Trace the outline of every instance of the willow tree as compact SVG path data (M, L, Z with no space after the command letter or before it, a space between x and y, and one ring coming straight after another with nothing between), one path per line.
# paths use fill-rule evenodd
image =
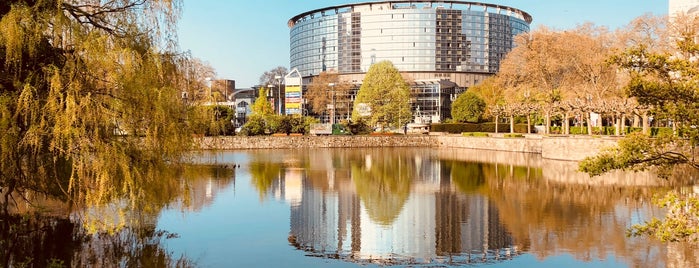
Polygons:
M182 159L184 151L192 144L186 121L188 109L182 100L181 79L181 63L188 59L174 50L174 29L180 6L178 0L116 0L108 1L86 0L7 0L0 2L0 190L5 214L15 193L37 192L64 199L78 205L101 205L116 199L135 208L144 194L142 187L161 179L156 170Z
M372 65L368 71L358 92L354 105L352 116L352 121L366 120L370 126L377 126L382 129L386 127L392 127L397 128L410 122L412 118L410 103L410 91L409 86L397 69L390 61L382 61Z

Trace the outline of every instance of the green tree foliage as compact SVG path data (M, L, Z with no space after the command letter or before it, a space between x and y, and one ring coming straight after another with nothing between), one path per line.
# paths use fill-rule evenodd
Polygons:
M377 126L382 129L386 127L390 127L397 128L410 122L412 118L409 100L410 96L410 91L409 86L399 72L390 61L382 61L372 65L367 73L357 94L352 115L352 121L358 121L364 119L358 111L359 105L367 105L370 110L370 115L365 118L367 122L370 126Z
M176 163L192 143L189 128L185 121L188 111L181 98L181 63L190 60L170 48L181 1L171 0L136 1L128 0L98 1L88 5L80 1L44 0L40 1L8 0L0 2L0 180L1 204L7 209L13 193L38 192L66 199L76 204L99 205L119 197L129 204L143 196L142 186L160 178L153 171L169 163Z
M650 169L654 169L659 172L660 176L667 178L674 167L680 164L687 164L699 169L699 167L688 155L690 153L683 148L690 148L685 140L677 139L670 135L662 135L652 138L647 135L640 132L636 132L629 135L624 139L619 141L617 146L606 149L596 156L587 158L580 163L580 170L589 174L595 176L614 170L625 170L642 171Z
M481 119L484 113L486 108L486 104L484 100L480 98L477 94L469 91L464 93L460 94L457 98L452 104L451 111L451 116L455 121L460 122L478 123Z
M699 241L697 235L699 231L699 199L695 196L682 196L675 192L671 192L662 197L654 197L653 202L657 206L668 209L666 218L662 220L654 218L643 224L634 224L627 232L627 236L651 235L662 241L669 242L691 241L695 242Z
M235 118L235 112L231 107L220 105L214 106L200 106L196 107L198 114L201 118L198 118L197 121L193 122L198 124L198 128L199 134L204 134L208 136L227 135L232 135L234 132L233 121Z
M276 115L271 105L266 96L266 91L264 88L260 90L260 97L257 98L252 107L252 114L242 128L241 135L250 136L278 133L308 133L310 130L310 125L318 121L316 119L309 117L303 117L296 115Z
M504 90L504 86L500 85L499 83L503 82L501 78L497 76L491 76L486 79L480 83L476 85L469 88L468 91L473 93L483 100L486 105L486 113L494 115L495 111L492 111L496 106L504 101L505 94Z
M259 91L259 95L258 97L253 104L251 108L253 116L257 116L264 117L274 114L274 110L272 106L267 97L267 93L268 93L267 89L263 88L262 87Z

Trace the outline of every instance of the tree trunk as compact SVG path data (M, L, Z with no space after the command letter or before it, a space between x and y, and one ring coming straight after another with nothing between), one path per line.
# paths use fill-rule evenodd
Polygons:
M510 115L510 133L514 133L514 115Z
M672 124L673 136L678 136L677 125L677 121L675 120L671 122L673 123Z
M618 136L620 135L620 122L619 118L617 114L614 115L615 129L615 135Z
M2 216L8 216L9 214L9 206L10 198L11 194L15 191L16 182L14 179L10 179L10 180L7 186L4 190L3 197L2 212Z
M633 121L633 127L635 128L639 128L641 126L640 117L636 114L634 114Z
M545 130L545 134L550 134L551 123L550 118L550 113L551 112L547 111L545 113L545 119L546 123L545 124L546 128Z
M622 114L621 118L621 122L620 127L621 125L621 130L620 130L622 135L628 134L626 132L626 115L624 114Z
M643 113L642 118L642 123L643 131L642 129L643 134L650 135L650 128L648 112L647 111Z
M531 115L529 114L527 114L527 134L531 134L532 133L531 130Z
M571 134L570 133L570 128L569 115L566 111L566 113L564 113L564 119L562 123L562 134L567 135Z
M587 123L587 133L588 135L592 135L593 133L593 129L592 125L593 125L591 121L591 114L590 112L586 112L585 114L586 118L585 119Z
M495 132L497 135L498 131L498 127L499 115L496 115L495 118Z

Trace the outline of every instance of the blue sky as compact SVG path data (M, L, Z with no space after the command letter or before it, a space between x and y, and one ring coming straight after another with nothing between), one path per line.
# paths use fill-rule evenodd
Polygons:
M191 51L192 55L208 63L215 68L219 78L236 80L236 88L247 88L256 85L261 74L277 66L289 67L289 30L287 23L291 17L310 10L336 5L369 1L367 0L326 0L322 1L302 0L184 0L183 12L178 29L181 50ZM666 15L668 8L668 0L485 0L480 2L506 5L524 10L533 16L532 30L541 25L557 29L569 29L589 21L613 29L624 26L634 18L647 13L658 15Z

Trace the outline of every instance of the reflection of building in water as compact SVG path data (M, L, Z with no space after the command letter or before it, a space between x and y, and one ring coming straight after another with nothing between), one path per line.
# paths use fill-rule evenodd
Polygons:
M335 253L340 254L354 252L360 250L360 226L356 224L360 219L360 205L350 181L336 182L336 192L330 193L314 187L309 183L301 183L301 201L291 205L291 229L290 241L297 247L314 252L321 252L331 254Z
M278 183L272 186L272 190L276 199L284 200L288 202L293 206L297 205L301 200L303 183L302 180L303 174L303 170L299 169L287 169L284 173L283 179L279 178L274 181Z
M457 192L451 184L449 167L433 159L422 159L416 158L412 165L415 177L411 185L409 196L402 205L399 214L388 223L377 221L369 215L372 203L366 202L357 190L358 181L352 178L355 174L347 178L334 178L334 186L331 191L317 188L309 183L310 178L306 177L302 178L301 197L300 202L291 206L291 227L289 241L298 248L323 256L347 259L358 262L403 263L479 262L499 258L492 253L512 246L512 239L499 220L497 209L482 195L466 196Z
M229 170L221 167L211 167L211 169L207 169L201 174L192 175L182 179L182 187L188 189L183 193L190 196L182 197L182 200L188 200L187 202L188 210L197 211L212 204L219 192L226 190L228 185L235 182L235 174Z

